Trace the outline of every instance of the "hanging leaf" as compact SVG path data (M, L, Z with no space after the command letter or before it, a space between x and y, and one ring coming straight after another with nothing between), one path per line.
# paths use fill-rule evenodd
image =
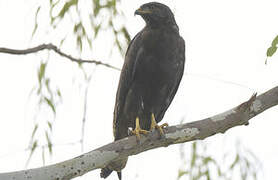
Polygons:
M267 64L268 57L274 56L272 55L276 52L277 48L278 40L278 35L277 35L272 42L271 47L268 48L266 53L267 57L265 61L265 64Z
M93 13L95 17L97 16L101 8L100 4L100 0L93 0L94 2Z
M44 77L45 73L46 66L47 64L42 62L39 69L38 74L38 78L40 85L43 77Z
M196 147L197 146L195 141L194 143L193 141L192 146L192 153L191 164L190 162L192 168L195 164L196 160L197 157L195 156L197 156Z
M63 98L62 97L60 89L57 89L56 92L59 97L59 98Z
M186 171L179 170L178 175L178 179L187 174L190 174L188 173L190 172Z
M268 48L267 52L267 56L270 57L276 52L277 48L276 46L272 46Z
M47 141L49 153L52 154L53 150L52 152L52 143L50 139L47 131L46 130L45 135Z
M41 8L41 6L39 6L36 11L35 16L35 24L31 37L33 37L37 30L38 26L37 17L39 12Z
M38 128L38 124L35 124L35 126L32 133L31 140L33 139L36 132Z
M65 3L63 7L60 12L59 11L58 17L63 18L65 14L69 9L70 7L77 4L78 0L72 0L70 1Z
M230 166L230 169L233 169L237 163L238 163L240 159L239 154L237 154L234 161L233 162Z
M277 46L278 42L278 35L277 35L272 42L272 46Z
M52 101L46 97L44 97L44 99L52 110L55 116L56 113L56 110L54 105Z
M98 26L97 24L94 28L95 33L94 36L96 37L97 36L101 26L100 23Z
M48 126L50 130L51 132L52 130L52 123L49 121L47 121Z
M77 45L80 51L82 51L82 37L79 35L78 34L76 41L77 39Z
M121 33L122 31L124 35L128 42L129 43L131 39L130 40L130 36L126 28L124 26L121 30Z
M211 158L213 157L205 157L203 158L203 162L206 166L209 162L213 163L216 163L214 159Z
M210 176L209 170L206 170L204 174L205 175L207 180L210 180L211 179Z
M31 151L29 156L31 157L37 147L38 143L37 140L33 142L31 149Z

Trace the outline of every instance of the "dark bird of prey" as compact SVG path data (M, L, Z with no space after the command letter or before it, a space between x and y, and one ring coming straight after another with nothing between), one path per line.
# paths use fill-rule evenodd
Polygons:
M177 25L173 14L169 7L163 4L155 2L151 2L143 5L135 11L135 15L140 15L147 24L133 39L129 45L125 57L125 61L122 69L116 97L116 101L114 111L114 115L113 126L115 141L128 136L128 127L135 129L131 132L137 136L137 140L140 140L140 134L146 134L149 130L158 129L163 138L163 128L166 124L160 126L156 124L161 121L164 115L175 95L183 75L185 56L185 46L183 38L179 34L179 29ZM112 162L101 170L101 177L105 178L109 176L113 170L117 172L120 180L121 180L121 171L125 166L128 158L118 161Z

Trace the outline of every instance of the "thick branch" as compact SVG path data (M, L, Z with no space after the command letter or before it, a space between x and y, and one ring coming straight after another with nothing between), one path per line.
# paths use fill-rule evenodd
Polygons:
M84 154L78 157L59 163L39 168L14 172L0 174L0 179L13 180L29 180L33 179L40 180L68 180L86 173L95 169L101 168L113 161L121 159L128 156L135 155L148 150L160 147L166 147L173 144L182 143L199 139L204 139L218 133L223 133L230 128L241 125L247 125L250 119L262 112L278 104L278 86L256 97L256 94L252 96L249 100L225 112L206 119L184 124L169 127L165 129L165 138L161 138L158 132L154 131L145 136L141 136L140 144L136 143L136 138L133 136L108 144L90 152Z
M35 53L46 49L48 50L52 50L62 56L65 57L74 62L83 63L93 63L97 65L103 65L103 66L118 70L121 70L118 68L113 66L106 63L100 62L102 61L92 60L86 60L78 58L75 58L70 55L67 54L63 52L56 46L50 43L48 44L43 44L32 48L21 50L11 49L5 48L1 48L0 46L0 53L4 53L16 55L24 55L32 53Z

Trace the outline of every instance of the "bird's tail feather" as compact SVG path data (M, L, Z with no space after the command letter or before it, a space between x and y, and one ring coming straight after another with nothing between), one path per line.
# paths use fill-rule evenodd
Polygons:
M121 180L122 173L121 172L117 172L118 178L120 180Z
M111 174L113 170L112 170L107 167L101 169L100 177L102 178L106 178Z
M100 177L102 178L106 178L114 171L116 171L118 176L118 179L120 180L122 179L122 175L121 171L126 165L128 158L126 158L112 162L108 165L105 167L101 169Z
M101 178L106 178L114 171L106 167L101 169L101 173L100 174ZM121 172L117 172L118 178L120 180L121 180L121 176L122 176Z

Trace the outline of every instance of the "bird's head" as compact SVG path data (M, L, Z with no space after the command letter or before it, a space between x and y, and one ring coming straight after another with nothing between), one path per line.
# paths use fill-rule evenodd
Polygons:
M168 26L166 25L174 26L172 25L177 26L175 20L174 15L168 6L165 5L161 3L155 2L151 2L149 3L143 4L140 8L135 11L135 15L139 15L144 19L147 24L147 25L154 26Z

